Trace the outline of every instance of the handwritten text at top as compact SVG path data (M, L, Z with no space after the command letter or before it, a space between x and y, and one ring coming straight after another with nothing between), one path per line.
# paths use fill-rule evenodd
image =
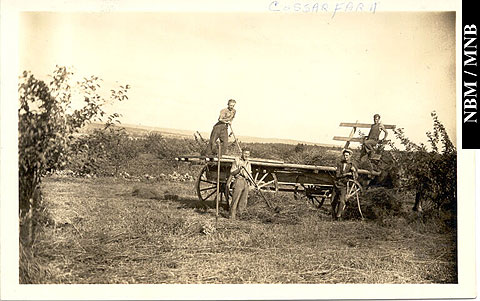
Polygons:
M336 14L338 12L366 12L375 13L377 9L378 2L374 1L368 2L338 2L334 3L324 2L284 2L275 0L270 3L268 9L274 12L288 12L311 13L332 13L332 19Z

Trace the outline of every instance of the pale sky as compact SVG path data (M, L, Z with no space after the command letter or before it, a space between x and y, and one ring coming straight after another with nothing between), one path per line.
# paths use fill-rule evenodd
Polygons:
M39 77L49 74L56 65L73 66L80 76L96 75L103 79L108 90L116 84L130 84L129 100L115 105L111 110L122 114L122 123L209 132L230 97L237 100L237 114L232 125L236 135L293 139L312 142L343 144L332 140L332 136L348 136L350 129L338 127L340 122L372 122L373 113L381 114L383 123L405 128L406 135L416 142L426 142L425 132L432 129L431 111L436 110L451 138L455 141L455 13L414 12L340 13L335 15L264 13L191 13L187 12L141 13L24 13L20 19L20 71L30 70Z

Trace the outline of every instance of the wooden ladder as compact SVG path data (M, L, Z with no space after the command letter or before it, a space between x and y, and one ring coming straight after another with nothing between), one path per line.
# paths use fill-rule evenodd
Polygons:
M346 141L344 148L348 148L350 144L350 142L357 142L362 143L364 138L360 137L353 137L356 132L357 128L371 128L372 124L364 123L358 123L358 121L354 123L341 122L340 125L342 127L352 127L352 129L349 136L348 137L336 136L333 137L333 140L342 141ZM396 125L390 125L384 124L385 129L388 129L392 130L396 128Z

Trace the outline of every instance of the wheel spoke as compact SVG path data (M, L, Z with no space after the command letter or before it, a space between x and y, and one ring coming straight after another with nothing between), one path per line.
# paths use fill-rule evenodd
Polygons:
M349 199L353 196L356 196L358 199L358 196L361 191L361 187L355 182L352 181L350 182L351 181L347 182L347 199Z
M261 184L257 184L259 188L261 188L269 185L275 182L276 181L272 180L268 182L262 182Z
M352 194L352 188L349 184L347 188L347 194L349 198Z
M215 191L211 192L209 195L204 198L204 200L206 200L211 196L216 193L216 189Z
M268 173L265 173L262 177L258 182L263 182L263 180L267 177Z
M356 194L359 190L360 189L355 189L355 187L351 187L349 191L349 195L353 195Z
M201 182L203 182L211 184L216 185L216 182L208 181L210 180L205 180L201 179Z
M215 186L209 186L211 187L201 188L200 191L205 191L209 190L214 189L217 187Z

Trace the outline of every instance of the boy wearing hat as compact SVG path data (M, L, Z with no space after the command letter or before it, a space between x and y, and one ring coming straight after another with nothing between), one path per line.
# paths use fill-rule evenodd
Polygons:
M352 160L352 156L353 152L349 149L344 149L342 152L342 159L337 163L336 170L335 180L334 185L334 195L332 203L332 215L335 220L341 219L344 210L346 205L347 182L350 179L356 180L358 176L358 169L356 165Z
M226 153L228 145L228 126L230 126L237 111L234 109L236 102L233 98L228 101L228 106L220 111L220 115L217 122L214 126L211 133L209 143L207 150L207 156L213 155L215 147L214 145L217 139L220 139L221 147L221 154L218 155L220 156Z

